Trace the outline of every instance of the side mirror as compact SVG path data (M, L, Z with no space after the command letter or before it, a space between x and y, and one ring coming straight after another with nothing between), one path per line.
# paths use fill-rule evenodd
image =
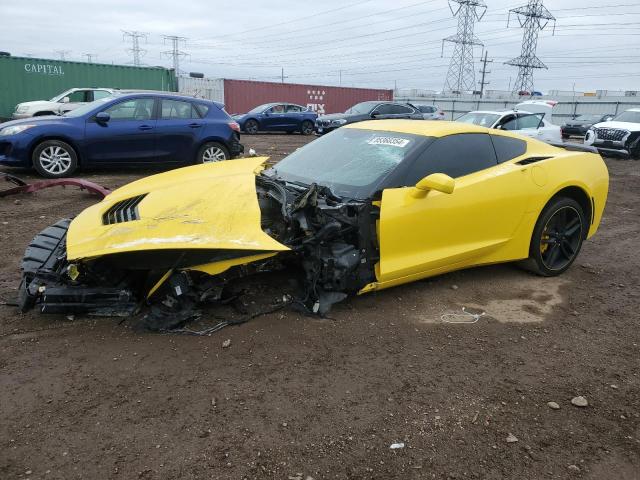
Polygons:
M107 123L110 119L110 114L106 112L100 112L96 114L95 119L98 123L103 123L103 124Z
M65 104L70 102L70 98L67 96L66 96L62 98L61 103Z
M370 114L371 118L375 118L379 116L380 114L380 112L376 110L375 110Z
M418 182L411 194L416 198L421 198L425 196L428 191L433 190L443 193L450 194L454 191L455 185L455 180L446 174L440 173L435 173L425 177Z

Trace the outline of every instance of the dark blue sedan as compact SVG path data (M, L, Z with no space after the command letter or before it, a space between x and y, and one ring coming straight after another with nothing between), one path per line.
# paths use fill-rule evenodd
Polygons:
M0 123L0 165L33 168L44 177L57 178L71 175L78 167L157 166L173 166L212 162L230 159L241 154L245 148L240 143L240 128L219 103L172 94L139 92L114 95L89 103L61 116L45 116Z
M289 133L298 132L307 135L314 133L316 119L318 115L302 106L289 103L270 103L256 107L247 113L232 116L240 124L241 130L249 134L254 134L260 131L281 131Z

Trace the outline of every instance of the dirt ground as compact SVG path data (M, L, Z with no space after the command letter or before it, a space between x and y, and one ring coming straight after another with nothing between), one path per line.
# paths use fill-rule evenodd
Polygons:
M609 201L599 233L585 245L577 263L561 278L541 279L508 265L467 270L348 300L336 306L329 319L310 318L291 311L277 312L205 338L135 332L130 321L19 314L13 306L0 306L0 478L5 479L346 479L553 479L634 480L640 477L640 257L637 252L640 235L640 161L606 160L612 177ZM0 297L12 301L19 281L19 263L27 243L41 229L94 203L94 198L75 189L54 189L0 200ZM243 136L246 147L279 159L308 140L299 135ZM114 188L151 172L132 171L127 173L83 172L84 177ZM472 324L444 323L441 315L464 307L486 310L487 315ZM570 400L579 394L589 400L586 409L571 405ZM285 279L262 280L273 290ZM549 401L558 402L559 410L546 406ZM404 443L404 448L390 449L393 443ZM213 311L204 323L216 322ZM510 433L519 441L506 442Z

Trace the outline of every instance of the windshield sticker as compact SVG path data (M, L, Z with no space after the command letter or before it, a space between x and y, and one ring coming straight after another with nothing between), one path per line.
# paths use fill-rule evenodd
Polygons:
M385 145L403 148L410 143L410 140L408 139L393 137L372 137L367 143L371 145Z

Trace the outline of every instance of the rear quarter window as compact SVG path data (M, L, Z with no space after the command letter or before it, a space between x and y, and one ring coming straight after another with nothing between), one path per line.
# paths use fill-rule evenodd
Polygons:
M491 137L496 154L498 163L502 163L523 155L527 152L527 145L525 141L518 139L507 137L505 136L491 135Z

